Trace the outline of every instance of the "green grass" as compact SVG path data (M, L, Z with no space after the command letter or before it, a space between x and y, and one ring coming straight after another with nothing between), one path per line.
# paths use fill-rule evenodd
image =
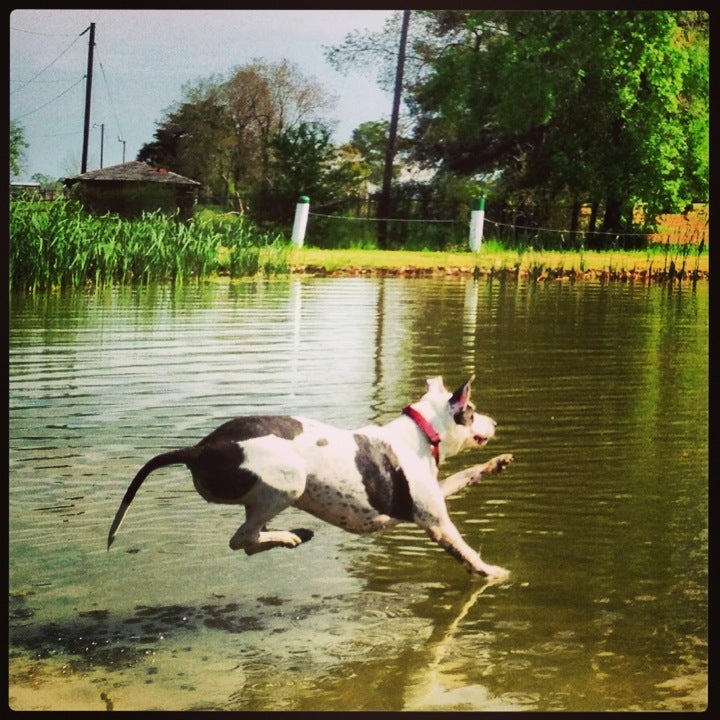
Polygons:
M284 245L280 237L261 232L242 217L201 216L186 224L161 213L145 213L140 218L128 219L111 214L100 216L87 213L75 202L61 199L51 202L11 201L9 277L11 289L39 290L60 287L81 287L87 284L97 285L143 283L154 281L182 281L222 273L238 276L258 273L287 272Z
M678 273L686 260L684 271L689 274L696 270L699 276L707 276L709 261L707 251L687 246L672 247L656 246L648 250L572 251L506 250L493 240L484 243L479 254L467 251L415 251L364 249L360 248L335 250L307 247L291 249L289 255L290 266L298 270L332 273L352 273L364 270L371 272L426 273L433 272L473 272L480 275L511 274L532 278L567 277L582 275L603 275L611 277L631 275L659 276L670 273L671 262Z
M657 244L645 250L557 251L526 249L507 249L492 239L486 239L477 255L466 250L381 250L371 247L336 249L291 246L281 234L261 230L244 216L234 213L199 212L188 224L159 213L147 213L134 220L110 214L99 216L86 213L78 204L62 198L51 202L10 201L10 288L31 291L65 287L195 280L217 276L241 277L302 272L326 274L359 274L363 273L421 275L440 273L472 273L481 277L506 274L538 280L593 275L611 278L637 276L658 279L680 277L706 277L709 263L706 246Z

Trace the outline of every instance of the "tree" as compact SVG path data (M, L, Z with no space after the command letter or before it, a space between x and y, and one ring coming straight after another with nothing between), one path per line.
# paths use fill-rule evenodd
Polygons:
M410 11L406 9L403 14L396 67L396 74L393 93L393 102L384 162L383 183L378 204L378 243L380 248L388 248L387 218L390 216L392 207L392 195L391 197L394 159L397 149L397 133L402 96L403 82L409 25Z
M389 123L385 121L369 121L361 124L352 133L350 143L358 152L367 170L367 181L378 187L382 185ZM393 169L393 176L397 178L400 168L396 163ZM399 139L399 144L403 141Z
M258 188L253 204L254 212L258 219L285 222L291 220L298 196L307 195L312 199L313 205L322 206L346 200L361 183L361 177L355 163L332 144L330 130L321 122L307 122L283 129L276 134L269 145L272 159L267 187Z
M408 42L410 35L410 10L405 10L396 14L386 23L382 33L366 35L356 32L348 35L341 45L326 50L326 56L329 62L339 70L344 72L349 66L370 65L379 69L379 81L382 87L392 88L393 98L390 121L387 127L383 162L382 185L378 200L377 212L379 221L377 227L378 245L382 248L388 248L388 230L387 219L392 215L392 181L395 174L395 157L398 150L398 130L399 126L408 52ZM421 74L422 63L417 62L417 56L412 64L411 75L416 80ZM397 26L399 24L399 43Z
M398 54L398 39L402 32L402 26L405 20L404 11L397 11L390 16L379 32L354 31L346 35L340 45L325 47L325 57L335 69L344 74L354 71L365 74L369 71L375 72L378 85L388 92L394 92ZM457 22L463 14L456 11L413 11L412 22L408 24L407 48L403 78L404 92L422 84L430 67L429 63L448 47L463 39L462 25Z
M428 79L414 88L412 106L416 121L415 136L417 151L426 163L436 163L446 172L469 175L496 172L507 190L525 188L551 199L560 193L605 205L604 230L622 230L632 227L634 206L644 204L648 216L683 208L692 199L707 198L708 84L707 23L693 23L691 34L682 29L680 13L668 11L537 11L529 12L472 12L436 18L439 33L462 30L463 42L449 46L433 60Z
M25 139L24 129L22 125L14 121L10 121L9 148L9 168L10 178L16 177L21 173L24 154L24 150L29 147Z
M332 104L332 99L314 79L306 78L293 63L285 60L275 63L257 60L229 71L228 77L212 77L183 88L184 99L168 111L155 132L155 141L144 146L137 157L200 181L215 194L251 196L256 200L269 188L272 162L272 143L275 136L306 121L315 119L321 111Z
M207 95L178 105L168 113L164 122L155 132L155 141L144 145L138 153L137 159L158 167L162 166L180 174L200 181L217 194L227 194L232 174L232 155L228 151L229 140L232 136L232 121L226 106L216 98L216 92L210 88Z

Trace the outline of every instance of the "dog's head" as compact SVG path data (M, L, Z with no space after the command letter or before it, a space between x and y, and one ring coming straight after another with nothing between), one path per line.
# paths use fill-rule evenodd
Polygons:
M427 379L427 391L421 400L422 404L432 408L427 418L433 425L441 439L441 458L452 456L467 448L483 446L494 435L496 423L492 418L476 412L474 404L470 400L471 385L474 376L452 393L445 388L442 377L438 377Z

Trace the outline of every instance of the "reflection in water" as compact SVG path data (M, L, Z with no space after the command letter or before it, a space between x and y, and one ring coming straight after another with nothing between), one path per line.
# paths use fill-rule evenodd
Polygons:
M297 388L301 382L301 378L298 371L298 361L301 356L302 312L302 284L299 278L291 280L289 289L292 324L292 341L291 355L292 371L290 376L292 388Z
M465 377L469 377L477 372L476 348L477 344L477 324L478 306L479 302L478 297L479 289L477 280L466 281L463 311L463 336L462 353L465 364Z
M438 709L471 710L482 704L485 710L493 709L500 710L522 709L502 701L494 702L487 689L481 685L468 685L464 678L450 674L449 669L454 665L452 655L457 634L461 623L476 603L481 593L501 581L486 581L462 594L459 599L447 612L445 619L448 623L438 620L425 646L427 657L427 665L421 668L418 679L413 678L408 684L405 697L404 710L427 710ZM482 650L479 646L478 653L482 657Z
M12 296L10 348L10 695L16 708L91 709L371 709L699 710L707 699L708 289L635 285L344 278L277 280ZM375 537L356 537L302 515L316 536L305 547L248 558L228 550L227 541L242 520L242 509L206 505L198 498L184 468L166 469L145 485L133 505L121 546L105 552L107 528L129 479L147 458L170 447L194 443L222 421L242 413L291 412L350 427L392 418L424 389L425 378L440 374L455 384L476 372L473 400L498 421L498 434L489 449L450 459L445 474L500 452L512 452L517 460L506 472L449 499L450 512L469 543L513 573L507 582L489 586L469 577L419 530L407 524ZM302 516L291 509L288 526Z

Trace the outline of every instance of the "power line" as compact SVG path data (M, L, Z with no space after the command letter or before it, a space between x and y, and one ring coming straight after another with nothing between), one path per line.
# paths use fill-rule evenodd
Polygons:
M65 95L73 89L84 80L85 76L84 76L79 79L71 86L61 93L42 105L34 109L16 117L11 119L12 123L26 117L46 107L57 100Z
M60 83L64 83L66 81L63 79L55 79L53 80L49 79L47 80L36 80L33 82L37 85L56 85ZM9 83L14 84L21 83L24 81L10 79Z
M42 36L47 37L77 37L73 34L67 33L46 33L35 31L27 30L19 28L12 28L11 26L10 30L14 32L21 32L27 34Z
M11 95L23 89L29 85L33 82L44 72L53 65L64 55L72 48L79 39L79 36L77 36L70 45L61 52L56 58L43 68L32 78L19 87L14 90L10 92Z
M99 64L108 96L108 98L111 110L115 119L119 136L123 138L123 134L120 125L120 123L113 100L109 85L102 60L99 59Z
M73 136L77 135L76 129L71 131L63 132L64 133L42 134L44 135L33 134L33 139L43 139L64 137L69 136Z

